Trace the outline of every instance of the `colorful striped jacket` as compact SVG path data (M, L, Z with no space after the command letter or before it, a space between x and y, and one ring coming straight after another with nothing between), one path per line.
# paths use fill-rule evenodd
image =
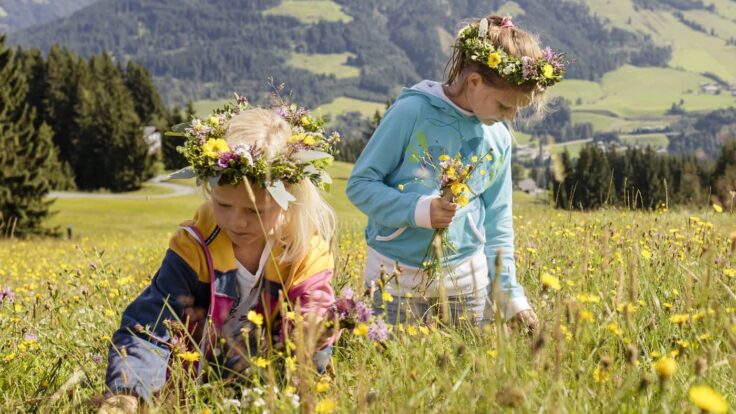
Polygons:
M121 327L114 333L109 351L106 384L113 393L135 394L148 401L151 394L161 389L166 382L171 336L164 323L167 319L184 321L185 306L207 309L207 316L215 330L219 332L237 297L236 260L230 239L215 223L211 203L207 202L200 207L192 220L183 223L173 236L161 266L148 287L127 307L122 316ZM334 302L334 292L330 284L334 267L334 261L326 241L316 236L311 241L307 255L292 263L280 263L270 258L265 266L260 298L253 310L265 316L264 326L268 326L277 338L281 322L279 299L281 293L291 304L300 303L301 314L314 313L322 316ZM272 252L274 257L279 258L284 246L274 245ZM206 356L209 350L202 349Z

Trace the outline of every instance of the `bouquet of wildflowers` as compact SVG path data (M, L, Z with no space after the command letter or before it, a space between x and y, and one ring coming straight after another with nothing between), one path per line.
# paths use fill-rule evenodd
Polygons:
M478 168L484 159L492 161L492 148L482 157L472 156L469 163L464 163L460 153L452 157L445 154L439 156L438 162L429 154L425 155L425 160L439 175L440 194L443 199L463 207L469 203L469 197L475 194L467 184L477 170L482 176L488 172ZM447 257L448 252L457 252L450 241L447 232L448 228L441 228L434 231L432 238L425 252L423 267L428 276L425 286L425 291L438 277L447 263L442 261Z
M388 336L388 329L383 319L374 317L372 307L364 302L360 298L356 298L351 288L344 288L341 292L341 296L337 299L328 312L329 319L338 321L340 329L351 329L356 336L365 336L369 339L380 343L385 341Z

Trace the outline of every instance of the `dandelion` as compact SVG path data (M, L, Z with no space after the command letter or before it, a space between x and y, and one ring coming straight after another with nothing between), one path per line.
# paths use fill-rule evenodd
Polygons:
M329 391L330 389L330 383L324 380L320 380L316 385L315 390L318 393L325 393Z
M707 385L698 385L690 388L688 392L688 397L691 402L699 408L707 412L719 414L728 412L729 405L721 394Z
M614 322L611 322L607 327L610 332L616 336L620 336L624 333L623 332L619 326Z
M388 291L384 290L381 295L382 301L385 302L393 302L393 297Z
M712 206L715 212L717 213L721 213L723 212L723 208L719 204L715 204L715 202Z
M677 369L677 364L675 360L669 357L662 357L655 363L654 367L657 374L662 381L666 380L672 377L676 373Z
M356 325L354 329L353 330L353 334L356 336L367 336L370 330L369 325L368 325L364 323L359 323L361 324Z
M263 315L251 310L251 311L248 312L247 317L248 320L257 326L262 326L263 322Z
M399 191L403 191L404 190L404 186L403 184L399 184L397 187Z
M594 320L594 315L590 312L585 310L581 310L579 313L579 317L582 322L593 322Z
M556 291L561 290L561 285L560 280L556 277L544 272L541 276L541 282L544 287L552 289Z
M670 322L674 324L683 324L689 321L690 319L690 315L686 314L675 314L670 317Z
M334 413L337 405L334 399L328 398L323 400L319 401L315 407L315 413L320 414L330 414Z

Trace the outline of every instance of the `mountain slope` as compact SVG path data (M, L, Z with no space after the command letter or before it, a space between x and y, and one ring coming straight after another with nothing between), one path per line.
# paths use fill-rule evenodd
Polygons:
M66 19L17 33L13 41L46 49L56 42L86 55L107 50L119 60L134 59L150 69L168 102L190 98L220 98L235 90L256 94L268 91L266 80L270 74L278 82L285 82L300 100L311 105L327 102L339 96L382 101L394 95L400 87L424 78L441 78L457 22L462 19L502 9L519 12L517 23L544 34L543 41L555 48L567 50L573 63L569 70L569 77L594 80L627 63L659 66L670 59L668 45L656 45L647 35L608 25L583 4L557 0L540 3L534 0L476 2L471 0L427 0L420 2L408 0L213 0L203 3L187 0L117 0L95 4ZM314 55L314 59L299 59L300 54Z
M40 25L69 15L100 0L0 0L0 32L8 32L10 33L30 27Z

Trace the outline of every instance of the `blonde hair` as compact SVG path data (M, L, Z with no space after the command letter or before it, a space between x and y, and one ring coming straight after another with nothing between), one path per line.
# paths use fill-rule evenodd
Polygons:
M310 241L316 234L330 244L336 227L336 215L333 209L324 199L317 188L311 180L305 179L298 183L287 186L287 190L296 198L284 213L284 220L275 233L277 238L284 246L284 251L278 259L282 262L290 263L306 255L310 248ZM258 108L244 111L231 119L224 138L231 147L238 144L254 145L264 151L263 157L270 159L283 150L292 134L291 127L284 119L271 110ZM243 177L246 186L254 184L247 177Z
M469 74L475 72L480 74L484 82L488 85L503 89L512 88L529 94L531 98L531 105L538 111L542 111L544 106L544 96L546 89L534 83L518 85L512 85L506 82L503 78L486 66L477 62L467 59L459 45L464 30L471 26L476 26L480 23L480 19L476 19L464 25L458 32L456 37L452 55L446 66L448 73L445 85L449 86L459 81L463 81ZM487 17L489 24L487 39L497 48L503 49L506 53L520 59L525 56L536 59L543 57L543 51L536 36L514 26L502 26L505 17L492 15Z

